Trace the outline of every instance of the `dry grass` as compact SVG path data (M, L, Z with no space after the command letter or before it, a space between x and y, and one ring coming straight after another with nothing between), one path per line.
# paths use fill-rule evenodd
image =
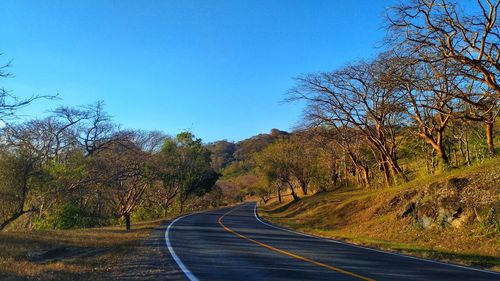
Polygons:
M114 280L112 273L119 270L119 260L131 255L131 249L149 236L150 232L159 225L160 221L153 222L140 223L133 226L133 230L128 232L121 227L111 227L75 230L55 230L24 232L18 231L4 232L0 233L0 280ZM39 253L53 249L60 249L49 255L37 258L31 256L35 253Z
M454 170L440 176L422 178L392 189L338 191L314 195L304 198L299 202L290 202L280 205L275 202L260 207L260 214L265 218L271 221L303 232L312 233L320 236L344 240L350 242L418 256L487 268L495 271L500 271L500 238L498 234L485 233L478 223L466 225L460 228L451 227L424 229L416 227L409 218L397 219L397 210L388 210L389 201L395 193L416 188L438 181L457 176L470 178L474 188L480 188L484 186L499 185L491 174L500 174L500 162L498 158L479 166Z

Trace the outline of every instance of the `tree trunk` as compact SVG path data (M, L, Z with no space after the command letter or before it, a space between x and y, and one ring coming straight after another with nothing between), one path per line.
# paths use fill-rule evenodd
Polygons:
M295 192L294 188L293 187L289 182L288 184L291 190L291 194L292 196L294 201L300 201L300 199Z
M31 210L25 210L14 213L11 217L7 219L0 224L0 231L2 231L6 226L14 221L23 215L30 212L35 211L34 209L29 209Z
M180 214L182 214L184 209L184 200L182 198L182 193L179 198L180 206Z
M385 162L381 164L382 166L382 170L384 182L385 187L391 187L392 185L392 180L389 169L388 165Z
M126 230L129 231L130 231L131 227L130 214L128 213L126 214L125 215L125 220Z
M492 155L494 155L496 154L494 144L493 129L494 123L492 122L485 122L486 132L486 139L489 153Z
M456 148L454 146L453 151L455 162L455 166L458 167L459 167L458 153Z
M308 191L308 184L304 182L301 182L301 188L304 195L307 195Z
M443 132L442 131L438 131L435 140L432 136L423 133L419 135L427 142L427 143L431 145L439 158L439 170L441 171L446 170L449 166L449 159L442 141L443 136Z
M470 154L469 144L468 139L465 144L466 152L466 162L469 167L471 165Z
M442 145L436 145L434 148L436 152L440 159L439 169L442 171L447 169L448 166L449 168L449 159Z
M361 169L361 174L363 182L365 187L368 188L370 187L369 172L369 168L364 166L362 166Z
M167 217L168 213L168 209L169 205L170 205L168 200L166 200L164 207L164 217Z
M278 187L277 191L278 195L278 199L280 204L282 203L281 188L282 187Z
M433 175L434 175L436 171L435 167L436 169L436 163L435 159L436 159L435 155L435 151L434 147L431 151L430 156L429 154L430 158L430 165L431 169L430 173Z
M379 158L380 165L380 169L383 175L384 185L386 187L390 187L392 184L390 168L388 162L387 164L387 159L385 155L383 153L379 152L379 154L380 160Z
M406 182L408 181L408 177L405 175L403 171L399 165L397 160L394 158L390 158L390 165L392 173L394 180L399 180L397 179L401 178Z
M331 176L331 179L334 187L336 188L338 184L339 177L339 173L336 169L336 172L335 170Z

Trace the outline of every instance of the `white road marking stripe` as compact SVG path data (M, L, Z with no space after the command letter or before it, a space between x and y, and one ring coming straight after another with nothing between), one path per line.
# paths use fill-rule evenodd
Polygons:
M180 259L175 252L171 244L169 237L169 233L170 229L175 223L181 219L192 215L197 213L194 213L190 214L179 217L170 223L165 232L165 239L167 247L172 257L179 267L190 281L199 281L199 279L190 271L189 270Z
M336 243L354 247L373 251L381 253L393 255L401 257L413 259L422 261L432 263L449 266L476 271L498 275L500 275L500 273L498 272L491 271L453 264L436 261L422 258L411 256L390 252L380 250L366 247L353 244L347 243L340 241L326 238L300 232L270 224L260 219L257 213L257 204L255 204L254 209L254 215L257 220L263 224L273 228L304 236L311 237L309 238L314 238L333 243Z

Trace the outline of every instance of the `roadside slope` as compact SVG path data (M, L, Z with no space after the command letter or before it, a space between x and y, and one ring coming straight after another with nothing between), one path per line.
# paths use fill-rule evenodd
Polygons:
M396 189L357 190L328 192L306 197L298 202L287 202L281 205L275 202L259 208L259 214L267 220L299 231L378 248L400 252L407 254L474 266L500 271L500 247L499 210L500 163L499 159L494 159L480 166L453 171L441 176L414 181Z

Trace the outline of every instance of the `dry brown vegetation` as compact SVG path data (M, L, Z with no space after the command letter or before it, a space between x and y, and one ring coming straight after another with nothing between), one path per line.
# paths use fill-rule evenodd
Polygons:
M260 214L272 222L304 232L312 233L320 236L344 240L350 242L423 257L488 268L494 270L500 270L500 240L498 226L488 224L487 218L490 207L500 205L500 162L498 158L479 166L455 170L437 177L419 179L394 189L351 190L321 193L304 198L298 202L289 201L282 204L275 202L260 207ZM441 195L430 192L434 189L443 192L448 184L456 179L465 179L468 184L456 188L461 190L458 204L463 210L460 215L446 223L437 224L437 217L433 217L432 210L442 210L445 202L449 205L455 194ZM403 215L408 209L408 202L420 200L415 210ZM426 213L431 223L424 226L420 221ZM493 214L497 219L499 214ZM470 210L475 210L471 215Z
M152 229L158 228L160 221L155 221L137 224L132 231L126 231L120 227L109 227L89 229L73 230L14 231L0 233L0 279L7 280L116 280L116 277L124 274L124 264L131 264L140 257L139 251L146 247L141 247L142 243L150 234Z

